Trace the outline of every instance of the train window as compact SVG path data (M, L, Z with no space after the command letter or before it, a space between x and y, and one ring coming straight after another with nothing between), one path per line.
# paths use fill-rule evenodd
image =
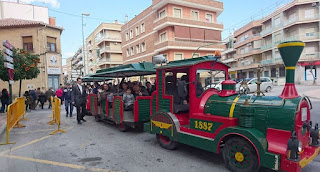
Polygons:
M224 81L226 77L225 71L221 70L216 70L202 69L198 69L196 75L196 93L197 97L201 96L204 91L210 88L214 88L218 90L221 90L222 88L222 84L221 86L222 81Z
M165 86L165 94L168 95L172 95L174 98L174 103L176 104L180 104L187 100L188 103L189 97L189 78L187 73L183 72L175 73L175 74L171 72L166 72L165 75L166 79Z

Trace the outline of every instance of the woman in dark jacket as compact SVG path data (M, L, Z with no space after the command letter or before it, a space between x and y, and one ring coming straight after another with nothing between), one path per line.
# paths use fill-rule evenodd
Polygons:
M5 111L6 109L7 111L7 107L9 103L9 95L7 89L3 89L2 92L1 100L2 106L0 112L0 113L4 113Z
M46 101L46 97L44 93L40 93L39 98L39 100L41 104L41 109L43 109L44 104Z
M25 102L26 108L25 106L26 109L26 113L28 110L28 108L31 113L32 98L29 93L29 91L25 91L25 94L23 95L25 98L26 99Z

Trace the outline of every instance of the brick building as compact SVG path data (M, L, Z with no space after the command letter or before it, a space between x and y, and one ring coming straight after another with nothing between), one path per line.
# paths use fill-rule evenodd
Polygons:
M169 61L190 58L198 47L214 43L213 45L204 47L197 51L193 57L209 55L213 55L215 51L222 51L224 46L216 42L221 42L221 32L223 29L223 24L217 23L217 18L223 10L223 3L218 1L210 0L153 0L152 5L121 27L123 59L124 64L145 61L151 61L152 56L159 54L165 55Z
M94 74L97 70L122 65L123 63L121 44L122 40L121 39L121 28L122 24L118 23L118 20L113 23L101 23L86 39L86 47L85 51L86 55L86 66L87 74Z

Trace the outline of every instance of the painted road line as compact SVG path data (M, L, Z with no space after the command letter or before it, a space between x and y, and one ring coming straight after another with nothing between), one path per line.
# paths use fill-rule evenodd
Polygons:
M52 137L54 135L47 135L49 136L45 136L41 138L37 139L34 140L27 143L13 148L6 151L1 152L0 155L3 154L7 154L5 153L11 152L13 151L24 147L38 142L45 139ZM64 130L69 130L73 128L74 127L70 127Z
M107 169L91 168L84 167L86 166L71 164L58 162L46 160L32 158L19 156L9 155L1 155L2 157L6 157L6 158L22 160L34 162L45 164L47 164L57 166L66 167L75 169L84 170L94 171L103 172L115 172Z
M56 129L43 129L41 130L28 131L22 132L15 132L10 134L26 134L38 132L48 131L52 131Z

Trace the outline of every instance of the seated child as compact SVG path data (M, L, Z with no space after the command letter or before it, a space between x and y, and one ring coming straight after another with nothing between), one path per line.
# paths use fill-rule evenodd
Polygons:
M131 94L131 89L127 89L125 93L123 94L124 110L125 111L133 111L133 106L135 99L133 94Z

